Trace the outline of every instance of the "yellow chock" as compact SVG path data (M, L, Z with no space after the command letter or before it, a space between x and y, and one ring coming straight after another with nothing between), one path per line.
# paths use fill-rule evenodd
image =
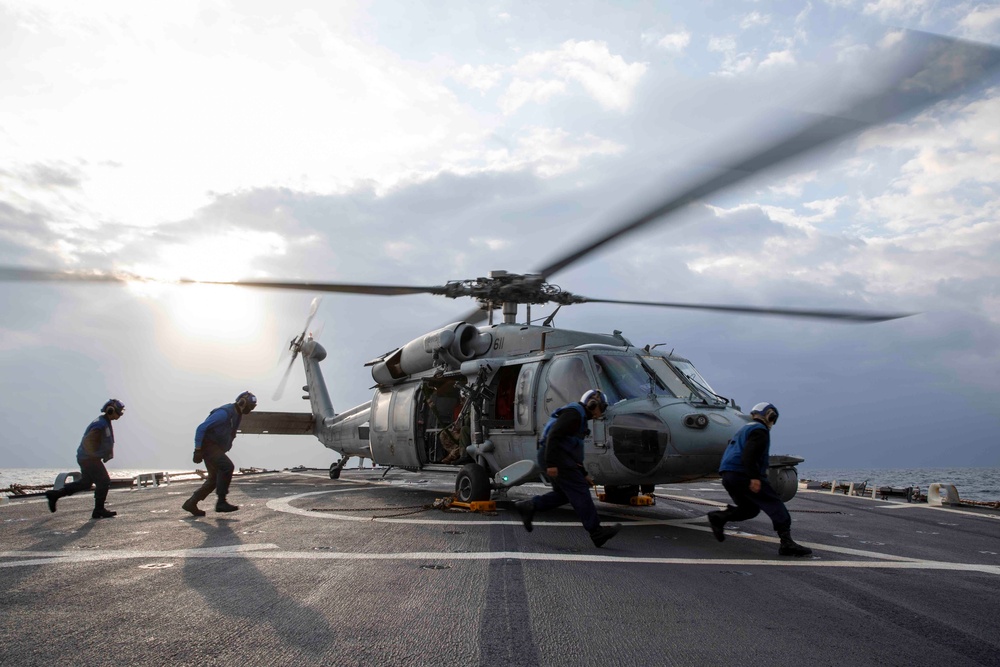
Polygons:
M480 501L462 502L452 498L447 507L458 507L473 512L492 512L496 510L496 505L495 501Z
M630 505L635 506L650 506L655 505L655 498L651 495L643 494L639 494L641 495L634 496L630 498Z

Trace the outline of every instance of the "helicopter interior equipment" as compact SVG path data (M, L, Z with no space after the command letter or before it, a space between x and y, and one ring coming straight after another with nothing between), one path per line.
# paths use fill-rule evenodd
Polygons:
M243 433L311 434L342 456L330 469L335 478L349 457L370 458L380 465L416 470L457 472L456 495L463 502L488 499L492 491L538 479L536 443L549 413L596 387L608 394L610 404L603 418L593 421L586 443L586 469L596 483L605 487L605 501L623 503L656 485L714 476L728 440L750 419L733 400L719 395L686 357L635 345L619 332L600 334L555 328L551 315L540 325L531 323L532 304L608 303L853 322L878 322L907 316L896 313L604 299L575 295L547 282L550 277L598 249L763 170L906 113L911 113L959 92L998 70L1000 49L921 33L907 33L908 52L882 89L829 116L818 117L776 141L735 159L715 174L687 185L634 219L606 227L608 231L530 274L493 271L489 276L432 286L276 281L179 281L264 288L389 296L425 294L476 299L479 307L452 323L425 334L368 362L375 383L372 398L344 412L335 412L320 367L327 351L306 332L318 304L314 299L305 330L291 341L292 359L277 391L279 396L298 355L302 356L311 413L252 412L243 419ZM142 278L123 273L77 273L0 267L0 280L123 282ZM796 457L772 457L769 480L784 500L797 491ZM518 308L526 305L525 321L518 323ZM496 309L502 311L502 322L492 322Z

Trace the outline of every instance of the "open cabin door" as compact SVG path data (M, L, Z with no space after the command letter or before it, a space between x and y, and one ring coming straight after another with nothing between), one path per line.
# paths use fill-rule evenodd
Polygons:
M373 415L370 434L372 456L374 461L380 465L410 468L419 468L424 464L422 448L416 446L418 425L416 404L419 382L383 390L379 388L373 398Z

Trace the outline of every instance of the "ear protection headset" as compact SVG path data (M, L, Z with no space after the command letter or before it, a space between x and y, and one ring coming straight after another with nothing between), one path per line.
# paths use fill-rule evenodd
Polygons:
M125 406L122 402L116 399L109 399L102 408L102 413L108 416L115 415L119 417L123 414Z
M773 404L767 403L759 403L752 408L751 412L751 416L758 413L765 421L773 426L777 422L779 414L778 410Z
M603 412L607 409L608 403L606 396L602 391L593 389L588 391L581 397L580 401L588 412L592 412L598 409Z
M254 409L257 404L257 398L250 391L243 391L237 398L235 402L236 407L242 412L245 413Z

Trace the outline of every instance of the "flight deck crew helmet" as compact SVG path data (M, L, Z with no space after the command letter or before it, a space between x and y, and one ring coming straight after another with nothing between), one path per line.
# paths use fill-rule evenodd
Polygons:
M124 411L125 407L123 403L116 399L110 399L102 406L102 413L108 416L114 415L118 417L121 417Z
M255 395L248 391L244 391L236 398L235 403L238 410L243 414L247 414L257 406L257 399Z
M599 409L602 413L606 411L608 404L607 397L602 391L595 389L591 389L584 393L580 400L588 412L592 412Z
M762 402L753 407L750 413L752 418L755 415L760 415L763 420L772 426L777 422L779 414L777 409L773 404Z

